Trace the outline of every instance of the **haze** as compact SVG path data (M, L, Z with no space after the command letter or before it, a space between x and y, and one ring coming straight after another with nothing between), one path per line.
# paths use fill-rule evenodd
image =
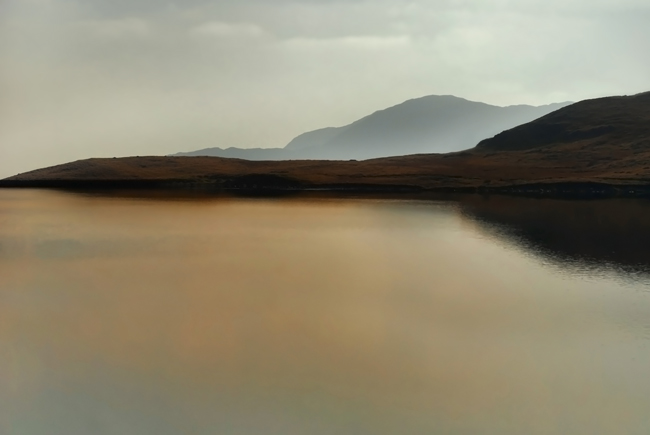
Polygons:
M542 104L616 94L632 94L649 89L650 65L650 4L645 0L400 1L250 0L226 1L189 0L164 2L151 0L4 0L0 5L0 178L40 167L89 157L164 154L210 147L282 147L298 134L322 127L344 125L370 113L408 99L431 94L451 94L492 104Z

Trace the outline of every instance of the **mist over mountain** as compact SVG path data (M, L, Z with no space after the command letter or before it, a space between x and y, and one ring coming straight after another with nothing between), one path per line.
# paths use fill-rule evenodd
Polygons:
M324 128L304 133L296 137L283 148L262 149L218 148L209 148L196 151L174 154L180 156L206 156L233 157L252 160L319 159L341 160L354 159L363 159L425 153L442 153L465 150L473 147L482 140L494 136L503 131L534 120L569 104L559 103L541 106L520 105L501 107L468 100L450 95L440 96L433 95L407 101L392 107L375 112L346 126Z
M301 150L325 145L336 138L338 136L348 130L353 124L342 127L328 127L304 133L298 136L291 141L283 149L289 151Z

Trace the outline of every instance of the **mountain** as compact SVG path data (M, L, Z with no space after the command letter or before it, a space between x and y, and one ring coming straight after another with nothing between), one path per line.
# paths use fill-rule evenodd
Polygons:
M305 157L333 159L364 159L390 156L429 153L440 153L458 151L474 147L480 140L494 135L504 130L530 121L562 107L568 103L536 107L523 105L517 106L501 107L475 102L452 96L428 96L407 101L401 104L376 112L345 127L324 144L316 144L304 149Z
M323 146L350 128L350 125L342 127L328 127L304 133L296 137L285 146L284 150L288 151L303 150L309 148Z
M89 159L29 172L0 181L0 187L69 187L78 188L101 187L143 188L166 187L198 188L212 190L278 191L317 190L351 191L362 190L403 192L417 190L466 192L485 192L548 195L650 195L650 92L633 96L611 97L582 101L483 141L472 150L443 154L422 154L354 161L304 160L280 161L257 161L212 157L135 157L115 159Z
M492 138L481 141L477 146L477 150L494 151L519 151L540 148L550 148L560 146L583 149L588 152L599 152L602 147L616 147L615 151L631 150L646 151L650 150L650 91L638 95L610 97L586 100L568 106L528 123L516 127L498 134Z
M565 106L570 103L558 103L539 107L523 105L500 107L472 101L452 96L428 96L410 100L400 104L374 113L343 127L329 127L301 134L283 148L261 149L211 148L175 155L232 157L254 160L327 159L335 160L362 159L424 153L440 153L464 150L473 147L480 141L502 131L533 120Z

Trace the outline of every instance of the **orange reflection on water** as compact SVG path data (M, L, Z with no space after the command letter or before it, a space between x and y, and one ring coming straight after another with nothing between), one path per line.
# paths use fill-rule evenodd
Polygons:
M322 404L308 412L323 412L322 400L332 405L323 421L340 419L390 434L398 426L406 433L437 429L487 428L486 433L562 433L570 425L599 434L626 427L647 427L648 385L633 382L645 372L644 364L612 355L613 351L649 357L650 351L620 327L621 318L605 303L614 281L590 282L560 275L503 244L496 243L459 214L454 204L316 200L141 200L79 196L26 190L19 200L0 196L0 244L16 248L0 251L0 343L11 361L0 374L5 400L14 401L14 413L26 412L47 389L102 395L98 385L128 381L142 389L164 388L166 401L210 403L211 394L226 394L244 402L284 400L297 410L308 397ZM210 413L176 416L178 426L210 419ZM336 426L337 430L356 434L351 428ZM243 414L254 412L242 405Z

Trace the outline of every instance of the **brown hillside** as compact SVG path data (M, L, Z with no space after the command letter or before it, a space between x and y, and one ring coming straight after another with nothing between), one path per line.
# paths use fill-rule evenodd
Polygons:
M490 139L483 140L476 148L480 150L502 151L525 150L533 148L554 146L560 144L579 144L585 146L628 146L635 150L650 150L650 91L642 94L631 96L609 97L582 101L558 110L531 122L503 132Z
M504 132L468 151L448 154L426 154L357 161L298 160L290 161L252 161L211 157L138 157L84 160L25 173L0 181L0 186L40 186L91 187L99 183L143 186L144 181L152 185L201 185L218 188L264 189L343 188L360 187L382 189L407 187L429 189L458 189L467 188L500 189L516 186L536 184L548 185L598 183L614 186L646 186L650 192L650 93L629 97L614 97L584 101L559 110L538 120Z

